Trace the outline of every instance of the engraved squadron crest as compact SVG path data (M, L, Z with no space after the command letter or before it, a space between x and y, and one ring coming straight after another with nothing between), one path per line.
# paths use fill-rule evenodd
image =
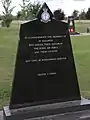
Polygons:
M52 21L50 19L50 15L47 8L43 8L43 13L41 15L41 22L48 23L46 22Z

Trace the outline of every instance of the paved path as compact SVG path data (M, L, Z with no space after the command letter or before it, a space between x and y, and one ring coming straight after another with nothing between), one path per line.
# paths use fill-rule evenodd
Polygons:
M0 111L0 120L3 120L3 113L4 112Z
M90 36L90 33L79 33L81 34L73 35L69 35L72 36Z
M81 35L90 35L90 33L81 33Z

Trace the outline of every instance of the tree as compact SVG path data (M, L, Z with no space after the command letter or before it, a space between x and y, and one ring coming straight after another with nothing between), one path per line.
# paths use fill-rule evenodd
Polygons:
M65 19L65 15L63 11L60 9L56 10L55 10L53 14L54 14L54 18L57 20L64 20Z
M86 18L86 13L83 9L79 15L79 20L85 20Z
M21 11L18 11L17 14L16 18L17 16L17 20L19 20L21 17L22 16Z
M13 10L15 7L10 8L12 1L10 0L1 0L4 10L3 13L3 17L2 26L6 27L10 27L10 25L13 19L12 14L11 14Z
M40 2L37 2L31 3L30 0L26 1L28 0L21 0L23 1L22 5L20 5L22 9L20 13L22 17L22 18L26 20L27 19L32 19L36 17L37 13L41 6ZM18 14L17 15L18 17Z
M72 17L73 15L76 20L78 17L79 10L78 12L78 10L74 10L72 14Z
M88 8L88 11L86 13L86 17L89 21L90 19L90 8Z
M23 19L26 19L27 18L28 6L32 5L31 4L30 0L22 0L22 4L19 4L21 8L21 12L20 13Z
M2 16L0 14L0 20L2 20Z
M39 10L41 6L40 2L35 2L29 5L31 6L28 6L28 14L32 16L32 18L36 18L37 14L37 13Z

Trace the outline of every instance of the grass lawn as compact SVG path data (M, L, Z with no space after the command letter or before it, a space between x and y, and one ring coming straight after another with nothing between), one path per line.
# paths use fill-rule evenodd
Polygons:
M76 25L75 23L75 27L77 32L82 32L83 33L87 32L87 27L89 27L90 29L90 21L82 21L78 22L80 21L75 21Z
M75 36L71 37L72 39L72 43L74 55L76 67L78 78L80 88L82 96L87 97L89 97L90 99L90 36Z
M14 68L16 52L17 48L18 38L18 24L14 23L16 24L12 24L11 28L7 29L8 28L0 28L0 107L1 109L3 105L7 105L9 102L10 95L12 84ZM76 66L78 78L79 83L80 87L81 93L84 97L90 97L90 36L72 36L72 42L74 55Z
M7 104L10 96L11 87L13 76L14 66L15 60L16 50L18 39L18 33L16 28L13 27L9 29L5 28L0 28L0 108L1 108L3 104Z

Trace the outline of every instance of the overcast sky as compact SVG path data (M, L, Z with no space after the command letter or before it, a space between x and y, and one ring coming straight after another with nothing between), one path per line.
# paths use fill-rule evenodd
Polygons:
M53 11L59 8L63 9L66 15L71 15L74 9L81 11L83 9L87 10L88 8L89 6L90 8L90 0L39 0L41 3L46 2L53 13ZM14 9L13 14L16 14L18 10L19 11L20 11L20 7L19 4L23 2L20 2L23 0L12 0L12 6L18 6ZM0 15L2 12L3 8L1 2L0 3ZM36 0L31 0L31 2L35 1Z

